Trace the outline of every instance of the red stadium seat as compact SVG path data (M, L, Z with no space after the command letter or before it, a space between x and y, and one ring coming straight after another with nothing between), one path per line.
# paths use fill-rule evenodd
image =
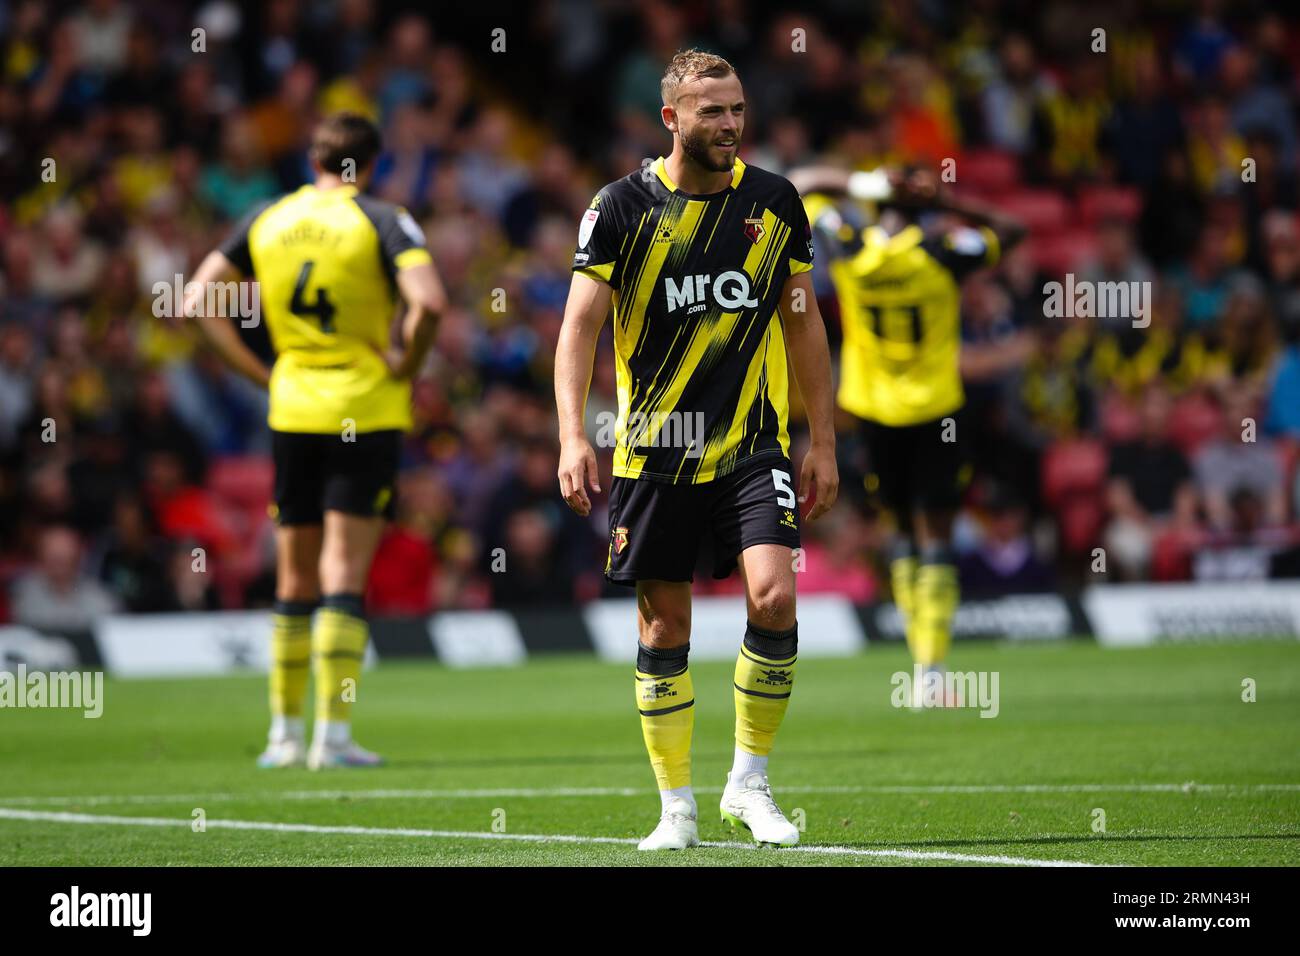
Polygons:
M1191 553L1187 536L1177 530L1171 529L1159 534L1155 539L1152 546L1151 577L1153 581L1171 581L1188 580L1191 576Z
M957 180L963 188L984 195L999 195L1016 188L1021 182L1019 160L1013 153L993 149L967 151L958 160L956 168Z
M232 531L233 545L215 558L213 580L223 607L242 607L244 591L268 564L270 557L263 534L264 528L270 521L265 505L243 504L219 498L219 514L221 522Z
M1099 542L1105 515L1105 510L1099 494L1075 497L1067 502L1057 514L1061 549L1067 555L1087 554Z
M1294 486L1297 466L1300 465L1300 441L1289 437L1283 437L1278 440L1277 447L1278 458L1283 477L1283 485L1288 491L1288 499L1290 499L1290 491Z
M1187 456L1192 456L1205 441L1215 436L1222 430L1223 414L1219 406L1203 394L1193 393L1182 398L1176 403L1171 413L1167 431L1168 438Z
M1105 447L1099 440L1081 438L1059 441L1048 449L1042 459L1042 498L1056 514L1062 552L1073 555L1085 553L1094 546L1099 537L1104 519L1102 492L1107 475L1108 457Z
M222 556L215 569L214 581L224 607L239 607L246 588L260 573L267 559L262 546L263 530L270 519L268 509L273 494L273 465L269 458L262 456L233 456L216 460L209 470L208 489L217 502L224 522L234 530L238 545Z
M1042 491L1044 498L1051 507L1058 508L1065 504L1068 498L1083 495L1095 495L1101 491L1107 471L1108 457L1104 445L1099 441L1083 438L1060 441L1051 446L1043 456L1042 465Z
M1135 440L1141 434L1141 416L1135 404L1121 395L1113 393L1102 400L1100 414L1102 435L1109 444L1120 444Z
M1000 196L997 202L1001 211L1020 220L1031 232L1050 235L1064 232L1073 225L1072 209L1066 199L1056 191L1043 189L1023 189Z
M1136 189L1112 186L1085 186L1080 189L1077 198L1077 207L1080 219L1085 225L1092 226L1103 219L1114 217L1133 222L1141 215L1142 201L1140 194Z
M209 490L224 501L247 510L264 509L271 499L273 484L273 464L267 456L237 456L217 459L210 468L208 479Z
M1038 268L1048 275L1057 276L1077 270L1096 254L1097 242L1095 234L1088 231L1073 230L1054 236L1035 237L1029 241L1030 249Z

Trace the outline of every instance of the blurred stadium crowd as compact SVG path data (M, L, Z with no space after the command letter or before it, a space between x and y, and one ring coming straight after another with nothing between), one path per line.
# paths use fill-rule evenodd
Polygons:
M1110 579L1245 578L1296 574L1300 413L1300 245L1297 234L1297 115L1300 24L1258 3L1177 3L1063 2L826 2L806 9L734 0L679 5L658 0L549 0L520 13L496 1L423 14L364 0L178 3L99 0L68 4L0 1L0 618L53 629L79 629L110 608L151 611L268 604L273 588L265 400L196 347L194 331L153 317L154 285L188 273L246 207L307 181L305 142L315 117L346 107L378 118L387 139L372 191L407 206L422 224L453 301L415 400L417 425L407 444L398 516L376 560L369 600L372 613L582 601L603 593L604 515L579 520L558 497L551 369L579 216L597 188L669 149L658 118L658 75L674 50L700 44L733 60L751 104L743 156L776 172L817 159L868 169L885 162L955 165L956 188L992 198L1030 224L1032 236L997 268L972 278L964 294L965 337L998 348L971 351L964 436L976 457L975 479L958 534L966 593L1043 590L1083 579L1104 546ZM875 551L887 529L860 494L865 463L848 420L840 444L845 495L836 516L808 529L803 591L837 590L863 602L882 595ZM1153 321L1043 318L1043 284L1069 271L1079 280L1154 282ZM591 430L617 406L608 332L591 383ZM833 349L840 338L833 293L818 273ZM492 29L505 23L505 52L492 51ZM1106 28L1106 53L1092 52L1096 26ZM264 328L243 332L268 355Z

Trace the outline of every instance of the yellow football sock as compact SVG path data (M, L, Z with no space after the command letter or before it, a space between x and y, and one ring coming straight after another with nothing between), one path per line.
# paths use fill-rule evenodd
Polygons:
M322 607L318 614L313 635L313 644L316 680L316 719L345 722L350 720L369 634L367 623L362 612L362 598L358 595L331 595L324 598Z
M734 676L734 694L736 714L735 737L737 746L748 753L766 757L771 752L775 735L780 726L789 703L794 675L797 645L797 625L786 632L769 632L749 624L737 660Z
M942 665L946 659L951 641L952 622L958 605L959 589L956 569L952 564L922 562L917 569L914 594L914 610L909 628L914 660L923 666Z
M311 625L314 603L276 601L272 616L272 629L270 682L270 707L272 715L287 717L301 717L306 693L311 653Z
M914 628L913 624L915 585L915 578L918 565L915 557L910 555L893 559L890 564L891 588L895 604L900 614L904 628L906 642L914 659L918 656L913 637Z
M689 645L668 649L654 649L639 645L635 683L636 699L646 746L659 789L663 791L689 786L691 781L690 752L694 718L694 697L693 686L687 663Z

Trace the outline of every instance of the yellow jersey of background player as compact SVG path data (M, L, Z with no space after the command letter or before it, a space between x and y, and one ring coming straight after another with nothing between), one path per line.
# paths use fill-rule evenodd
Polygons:
M355 184L320 190L314 183L252 210L218 248L244 275L255 275L260 285L261 309L277 359L271 374L269 425L274 431L338 435L344 418L354 421L357 433L410 428L410 380L393 376L385 361L394 313L397 274L406 267L431 263L420 228L403 208L361 194Z
M911 223L892 235L878 224L844 235L838 212L829 207L815 217L829 255L828 269L839 301L843 335L837 403L858 418L894 427L916 425L939 419L961 408L965 401L959 366L961 338L959 281L970 272L999 261L999 243L991 229L962 230L942 236L926 237L918 224Z
M951 624L958 602L958 581L950 544L952 521L971 473L960 410L965 402L961 376L960 282L966 274L998 262L1002 250L1019 241L1025 230L981 203L956 201L940 194L937 180L930 171L852 174L833 169L803 169L791 173L807 200L814 227L831 260L828 268L839 300L843 334L838 404L858 418L868 457L867 492L893 515L898 530L891 559L891 585L917 669L910 702L915 706L947 703L936 694L951 638ZM885 203L879 223L861 227L851 223L829 198L816 193L844 193ZM955 213L976 223L928 236L914 218L922 208Z
M278 768L305 764L311 768L371 766L380 760L351 739L351 709L369 634L363 610L365 584L386 516L391 515L403 431L410 426L410 383L430 345L445 296L419 228L403 209L362 195L380 150L380 132L364 117L341 113L322 122L313 133L311 160L316 175L314 183L251 211L197 270L185 306L213 347L231 367L269 389L277 547L276 602L272 618L271 727L259 767ZM226 317L197 314L210 284L240 276L257 279L260 309L277 357L272 371L244 344ZM306 748L303 711L309 660L316 665L316 717L311 749ZM399 349L389 349L398 296L407 302Z

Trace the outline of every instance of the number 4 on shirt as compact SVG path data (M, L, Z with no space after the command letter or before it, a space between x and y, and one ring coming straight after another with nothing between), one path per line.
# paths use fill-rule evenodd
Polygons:
M315 261L309 260L304 262L297 279L289 308L290 312L296 315L316 317L323 332L331 334L335 331L333 321L336 310L328 295L327 290L322 287L317 289L315 302L309 305L304 300L304 293Z

